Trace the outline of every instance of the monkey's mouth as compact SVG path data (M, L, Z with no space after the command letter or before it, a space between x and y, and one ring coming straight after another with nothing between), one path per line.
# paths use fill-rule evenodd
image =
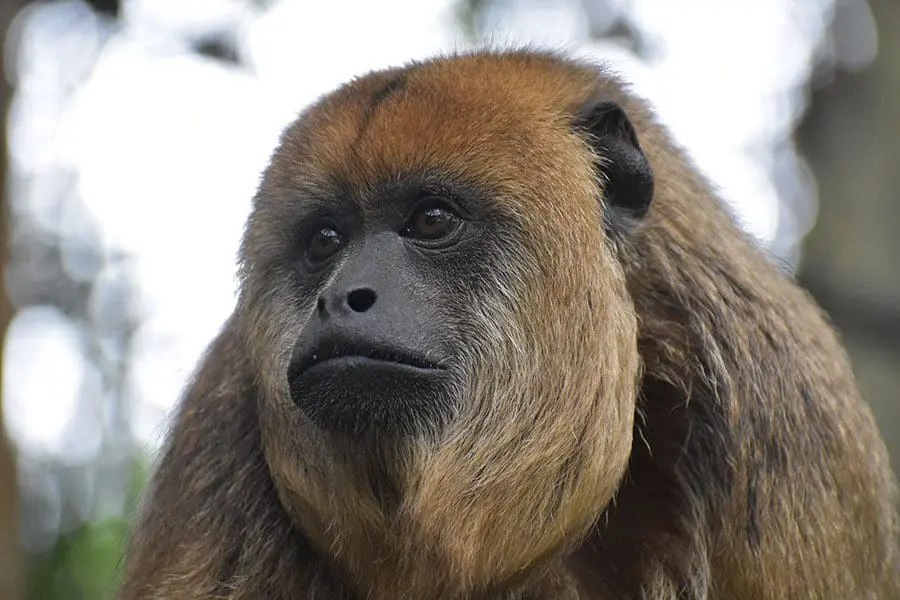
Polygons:
M391 344L332 334L313 341L305 340L299 342L288 370L288 379L292 400L314 423L323 429L354 435L373 434L379 437L385 434L409 432L425 423L439 423L446 410L450 370L439 360L434 359L425 352L419 352Z
M334 367L359 369L378 368L388 368L411 369L417 371L431 371L444 369L438 362L404 349L377 346L370 344L336 340L329 340L317 345L302 353L292 362L288 373L289 381L293 381L302 374L313 369Z

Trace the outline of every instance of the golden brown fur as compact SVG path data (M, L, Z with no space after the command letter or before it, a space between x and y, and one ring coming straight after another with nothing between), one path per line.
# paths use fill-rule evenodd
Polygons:
M457 599L469 598L668 599L900 598L892 479L883 447L836 336L812 301L761 255L647 109L614 78L596 68L544 54L514 51L443 58L357 79L321 100L287 130L262 183L242 248L242 293L233 317L213 344L183 403L131 545L123 599ZM408 172L436 168L463 176L486 191L517 229L505 247L507 269L471 293L471 320L447 325L470 343L458 362L460 407L444 429L412 435L404 444L363 449L314 427L290 401L284 374L298 320L280 250L304 191L329 178L359 191ZM625 236L603 226L603 182L597 180L591 141L570 127L574 113L589 97L604 97L624 107L655 174L656 194L645 221Z

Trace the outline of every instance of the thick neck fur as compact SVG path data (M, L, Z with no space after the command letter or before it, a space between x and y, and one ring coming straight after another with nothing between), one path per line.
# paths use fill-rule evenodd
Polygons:
M376 569L356 574L358 587L344 583L354 579L331 558L313 548L284 508L286 498L279 497L261 443L253 379L221 366L231 364L211 360L200 372L191 395L185 401L170 444L179 452L169 451L163 459L146 504L150 509L141 516L139 552L130 557L131 570L121 598L150 598L166 600L215 597L236 600L320 599L349 600L366 597L396 600L408 598L574 598L572 576L556 562L542 561L540 568L507 581L503 587L457 594L464 583L439 577L449 569L437 556L409 555L399 560L384 560L376 554L365 556ZM240 361L246 354L228 327L210 351L210 356L227 357ZM388 548L369 541L374 554Z
M484 324L508 323L509 331L493 333L478 353L496 360L480 360L480 371L463 379L478 382L466 388L458 413L436 437L415 439L384 457L400 504L385 504L366 483L369 476L355 451L330 452L311 464L307 448L323 445L336 450L342 446L337 440L310 438L300 444L285 440L299 430L317 436L300 422L285 426L285 417L272 397L259 403L264 445L268 448L268 463L284 506L320 553L327 556L360 596L390 600L515 597L515 590L550 585L555 589L570 577L565 569L551 564L595 524L598 508L607 505L626 465L637 380L636 353L605 353L608 348L635 344L635 320L621 297L624 287L598 288L553 298L555 308L569 320L542 324L538 329L520 326L526 319L483 318ZM532 308L547 300L536 286L526 289L523 304ZM528 428L508 426L513 410ZM592 316L589 305L608 317L604 322ZM509 381L522 382L512 389Z

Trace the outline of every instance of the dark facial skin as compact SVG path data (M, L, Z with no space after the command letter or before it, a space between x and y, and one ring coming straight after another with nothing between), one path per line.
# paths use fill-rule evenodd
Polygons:
M477 255L482 223L445 193L432 191L412 180L406 189L384 189L350 201L340 200L328 209L300 220L295 262L302 278L315 290L315 307L295 345L287 375L293 400L318 427L339 433L360 435L401 433L436 424L452 410L451 365L456 344L451 317L454 292L447 283L448 276L470 251Z

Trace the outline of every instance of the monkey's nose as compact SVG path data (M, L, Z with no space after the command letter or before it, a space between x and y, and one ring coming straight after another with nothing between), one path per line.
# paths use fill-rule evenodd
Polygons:
M377 293L373 289L366 287L362 287L353 290L348 293L346 297L346 304L352 311L360 313L365 312L371 308L375 303L377 299Z
M368 311L375 305L378 296L376 291L370 286L358 286L345 293L332 291L327 291L319 296L317 303L317 310L320 316L324 317L330 314L347 315L354 313L364 313Z

